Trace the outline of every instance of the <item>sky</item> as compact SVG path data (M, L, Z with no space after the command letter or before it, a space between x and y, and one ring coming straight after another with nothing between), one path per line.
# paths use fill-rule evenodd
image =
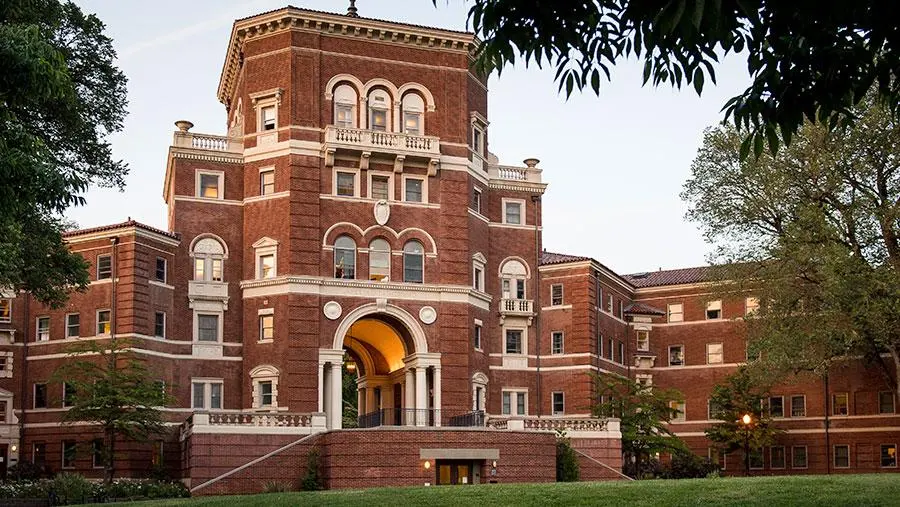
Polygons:
M642 63L633 60L619 63L612 71L612 82L602 83L599 97L589 90L566 99L553 81L554 69L516 64L489 80L489 148L503 164L518 165L527 157L539 158L544 181L550 183L543 201L543 243L546 250L593 257L620 274L703 265L711 248L703 239L697 224L685 221L687 206L679 196L706 128L722 120L721 105L749 85L746 63L735 57L725 59L717 69L718 86L708 82L701 98L689 86L679 91L667 85L641 87ZM84 228L133 219L165 230L167 222L162 190L168 149L176 120L186 119L195 123L194 132L224 135L226 127L225 109L215 96L233 20L286 6L285 0L159 0L149 3L115 0L76 0L83 10L100 16L119 56L117 63L128 78L128 112L123 131L111 137L114 156L127 162L130 168L123 193L113 189L90 189L85 206L71 209L67 216ZM357 0L360 16L459 30L465 30L468 7L463 0L438 0L436 8L430 0ZM345 13L348 0L291 0L296 7Z

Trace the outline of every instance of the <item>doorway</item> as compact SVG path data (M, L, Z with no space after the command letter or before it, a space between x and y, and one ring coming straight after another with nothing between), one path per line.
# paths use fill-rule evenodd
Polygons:
M464 460L436 460L436 485L466 485L475 483L473 474L475 466L472 461Z
M0 447L0 480L7 480L8 455L8 445L3 443Z

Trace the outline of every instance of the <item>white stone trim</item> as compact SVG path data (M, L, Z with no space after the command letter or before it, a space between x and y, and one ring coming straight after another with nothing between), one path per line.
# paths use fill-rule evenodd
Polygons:
M387 201L392 202L396 200L395 184L394 179L394 173L386 171L369 170L366 175L367 181L367 190L366 194L368 199L379 200L372 196L372 184L373 176L377 176L386 177L388 180L388 194Z
M523 199L505 198L501 198L502 225L522 227L524 226L528 226L526 215L527 215L526 201ZM514 224L509 223L507 217L507 203L512 204L516 203L520 205L520 223ZM529 229L533 229L533 227L529 227Z
M400 200L408 204L429 204L429 193L428 191L429 181L428 175L410 174L403 173L402 178L401 198ZM406 198L407 181L410 179L420 180L422 183L422 201L408 201Z
M337 166L333 166L332 181L332 195L336 197L353 197L357 198L361 197L360 178L360 168L352 168ZM353 174L354 178L354 191L353 196L338 195L338 173L344 173Z
M195 199L199 199L203 202L222 200L225 198L225 172L221 170L199 169L195 169L195 186L193 198ZM201 189L201 175L209 175L218 177L217 192L217 198L211 198L200 195Z
M376 302L362 305L348 312L339 325L334 335L333 342L333 350L342 350L344 338L349 331L351 325L361 318L370 315L387 314L397 319L406 326L414 341L415 350L411 351L407 350L405 355L428 353L428 345L425 333L416 318L398 306L387 304L382 305Z

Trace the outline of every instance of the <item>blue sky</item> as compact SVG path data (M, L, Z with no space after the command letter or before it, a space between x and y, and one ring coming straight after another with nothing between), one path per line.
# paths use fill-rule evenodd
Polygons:
M703 129L721 120L720 106L750 83L742 59L729 57L717 70L718 86L708 85L701 99L690 87L683 89L641 87L642 64L636 61L623 62L614 69L612 82L603 84L599 98L589 91L567 99L557 92L552 69L510 67L489 81L490 149L506 164L518 164L527 157L539 158L545 181L550 183L544 202L544 247L551 251L591 256L620 273L702 265L709 250L695 224L684 221L685 205L678 197L700 143ZM70 210L69 216L83 228L132 218L157 227L166 228L166 209L161 195L167 152L176 120L187 119L195 123L194 132L224 134L226 126L225 110L215 96L232 20L287 5L274 0L210 0L137 2L114 0L76 0L85 11L96 13L105 23L118 53L118 64L128 77L129 114L123 131L112 138L114 155L130 164L126 190L93 189L86 196L88 205ZM430 0L358 0L359 15L453 29L465 29L467 6L462 0L439 0L437 9ZM345 13L347 0L293 0L295 7Z

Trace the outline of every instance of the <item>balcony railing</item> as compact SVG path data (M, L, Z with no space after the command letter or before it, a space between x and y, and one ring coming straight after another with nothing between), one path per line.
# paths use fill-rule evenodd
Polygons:
M486 421L485 412L480 410L466 413L461 415L450 417L448 421L448 426L455 427L484 427Z
M202 134L185 131L176 131L174 134L174 147L189 148L203 150L236 153L241 153L243 150L242 141L224 136Z
M519 315L528 316L533 315L533 301L528 299L500 299L500 313L504 315Z
M277 427L310 427L312 424L312 414L282 413L209 413L209 425L234 426Z
M554 416L545 417L527 416L490 416L485 424L486 427L496 429L532 431L564 431L568 433L598 432L607 431L620 431L619 420L615 419L588 417Z
M357 422L359 428L370 428L382 426L435 426L436 422L440 420L440 409L416 409L394 408L384 408L359 416Z
M490 179L537 183L541 183L541 169L534 167L502 166L498 165L494 166L493 165L488 167L488 175Z
M200 280L189 280L188 285L189 298L201 299L224 300L228 299L228 282L220 282Z
M439 138L432 136L424 136L393 132L386 132L362 129L328 126L326 130L326 143L340 147L370 151L387 151L393 153L399 152L425 155L430 157L440 155Z

